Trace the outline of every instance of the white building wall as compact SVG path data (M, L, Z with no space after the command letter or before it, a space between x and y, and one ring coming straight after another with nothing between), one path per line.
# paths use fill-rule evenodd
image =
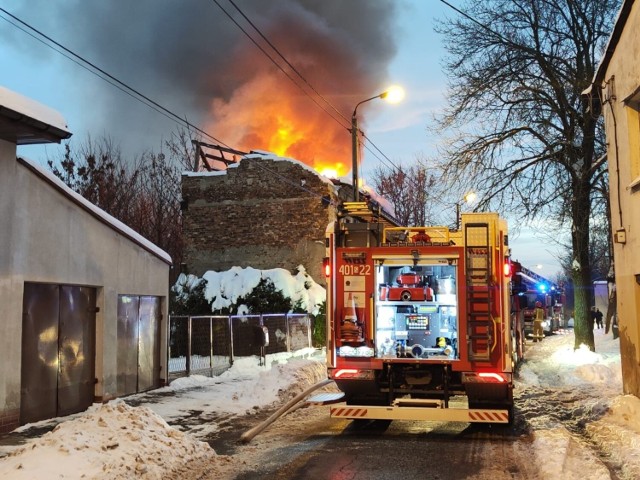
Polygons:
M614 237L614 250L617 303L621 346L623 386L625 392L640 396L640 284L640 195L640 104L629 101L640 92L640 65L637 60L640 56L640 5L637 1L632 8L605 74L602 94L605 101L603 108L607 137L612 226Z
M14 227L11 220L16 209L16 199L11 194L15 189L8 187L9 179L14 178L17 169L15 144L0 140L0 221L2 225L0 229L0 323L1 327L0 344L0 413L5 412L0 421L0 428L3 423L17 420L16 416L19 412L20 400L20 372L21 338L21 324L16 323L16 319L21 319L22 309L22 287L20 281L11 274L12 255L15 248L15 242Z
M0 338L0 413L20 408L21 342L23 290L24 282L38 282L89 286L97 288L96 351L96 397L104 399L112 398L116 393L117 301L119 294L163 296L160 348L162 371L160 377L166 379L166 333L169 268L168 263L78 205L48 182L42 179L27 166L16 160L16 146L0 139L0 221L3 226L0 230L0 296L2 331Z

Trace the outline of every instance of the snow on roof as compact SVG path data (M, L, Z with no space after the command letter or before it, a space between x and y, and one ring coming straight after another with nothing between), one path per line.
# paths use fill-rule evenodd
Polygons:
M126 225L92 203L70 188L50 171L34 161L22 157L18 159L44 179L53 185L65 195L69 197L83 208L111 227L167 263L171 265L172 260L169 254Z
M278 156L277 154L271 152L258 150L252 150L250 154L245 155L239 162L230 165L226 168L237 168L242 160L242 159L253 160L262 159L266 160L290 162L299 166L320 178L324 182L334 186L332 180L322 175L308 165L296 159ZM183 175L188 176L209 176L226 175L226 170L227 169L213 172L184 172Z
M59 112L36 101L20 94L12 91L4 87L0 86L0 106L7 108L26 116L62 130L70 135L67 124L64 118Z
M208 171L186 171L181 174L184 176L194 177L199 176L215 176L226 175L228 169L235 168L239 167L239 162L235 162L237 163L232 163L228 165L226 169L222 170Z
M592 85L600 85L604 79L605 74L622 34L634 3L634 0L624 0L618 12L615 20L613 24L613 29L605 47L604 52L595 72L590 86L581 93L584 95L588 95L592 90Z

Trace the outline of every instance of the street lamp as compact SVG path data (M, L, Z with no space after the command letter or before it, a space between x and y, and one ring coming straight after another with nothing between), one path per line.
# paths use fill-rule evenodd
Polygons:
M353 198L355 202L359 202L358 173L359 140L358 135L358 129L357 110L360 105L367 102L378 98L385 99L391 103L396 103L402 100L404 96L404 92L402 88L397 86L392 86L380 94L364 100L357 103L353 111L352 118L351 132L352 138L352 171L353 193Z
M461 206L465 203L470 203L474 202L477 196L474 192L469 192L465 194L462 200L456 203L456 231L460 229L461 221Z

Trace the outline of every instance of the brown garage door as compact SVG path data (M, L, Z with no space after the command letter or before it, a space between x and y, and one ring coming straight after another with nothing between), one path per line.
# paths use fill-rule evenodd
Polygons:
M118 315L117 334L118 340L117 363L117 394L121 396L148 390L159 387L160 371L160 351L159 347L160 331L160 298L151 296L119 295L118 300Z
M94 397L96 292L94 288L77 286L31 283L25 283L23 302L22 358L21 367L21 409L20 420L23 424L82 411L92 404Z

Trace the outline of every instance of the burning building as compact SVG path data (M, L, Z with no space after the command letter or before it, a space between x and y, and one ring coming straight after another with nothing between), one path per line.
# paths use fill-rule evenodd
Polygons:
M324 236L327 224L335 219L337 203L341 197L348 198L353 193L350 185L342 186L322 176L301 162L282 158L272 154L254 153L246 156L226 169L208 172L190 172L183 175L182 184L185 251L183 268L190 273L201 275L208 270L223 271L235 266L245 267L249 266L260 269L283 268L293 271L302 264L316 282L323 284L322 261L325 254Z

